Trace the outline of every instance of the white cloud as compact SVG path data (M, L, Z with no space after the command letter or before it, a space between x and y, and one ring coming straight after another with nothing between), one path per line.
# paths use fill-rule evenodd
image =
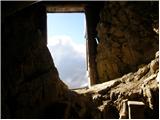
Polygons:
M75 41L70 38L72 37L67 36L63 35L65 36L59 36L49 37L48 40L48 47L50 51L54 61L56 67L57 67L60 77L69 87L70 88L77 88L81 87L86 86L88 85L86 69L86 52L85 45L83 44L78 44L74 42Z

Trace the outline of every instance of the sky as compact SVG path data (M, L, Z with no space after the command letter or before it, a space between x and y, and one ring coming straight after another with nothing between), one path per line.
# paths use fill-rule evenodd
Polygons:
M49 49L53 59L55 65L58 70L60 78L65 84L67 84L70 89L78 88L88 86L87 74L86 61L86 50L85 31L85 14L81 13L48 13L47 16L47 33L48 43L47 45Z

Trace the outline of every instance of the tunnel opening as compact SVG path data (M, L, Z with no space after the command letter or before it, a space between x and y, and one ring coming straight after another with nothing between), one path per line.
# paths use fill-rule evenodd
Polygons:
M47 36L48 40L47 44L55 65L58 70L60 79L71 89L85 88L88 87L88 78L86 64L87 66L86 57L86 46L85 33L86 25L85 14L83 13L47 13Z

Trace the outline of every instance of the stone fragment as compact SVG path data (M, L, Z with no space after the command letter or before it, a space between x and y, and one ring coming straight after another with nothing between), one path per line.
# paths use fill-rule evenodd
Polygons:
M157 59L153 60L152 59L150 66L151 73L154 74L158 68L159 66L159 60Z
M151 88L147 85L143 87L143 96L147 98L147 102L148 102L150 108L153 109L153 98Z
M120 119L127 119L128 117L128 104L127 106L128 99L126 99L122 101L122 107L120 113Z
M145 67L140 68L137 73L140 77L140 78L146 74L149 70L148 66L143 66Z
M159 51L157 51L155 55L156 58L159 58Z

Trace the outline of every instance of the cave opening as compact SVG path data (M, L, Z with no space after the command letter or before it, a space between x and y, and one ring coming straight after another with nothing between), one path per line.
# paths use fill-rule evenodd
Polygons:
M86 66L87 66L86 51L86 42L85 38L86 30L86 21L85 14L83 13L47 13L47 45L54 61L54 63L59 73L59 76L62 81L71 89L85 88L88 87L88 72Z

